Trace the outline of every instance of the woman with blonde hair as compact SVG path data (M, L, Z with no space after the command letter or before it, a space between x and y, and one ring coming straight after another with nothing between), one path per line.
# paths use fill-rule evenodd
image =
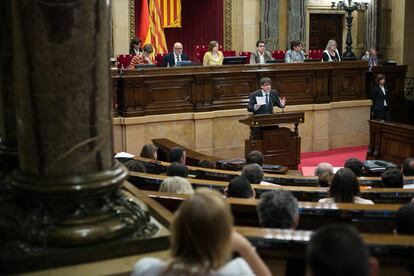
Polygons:
M194 191L191 185L188 181L188 180L182 177L178 176L172 176L174 177L169 177L163 180L159 189L160 192L167 192L181 194L192 194L195 192Z
M328 62L337 61L341 61L341 58L337 49L337 44L335 40L331 39L332 40L329 40L326 46L326 48L322 56L322 62Z
M203 58L203 64L204 66L211 65L222 65L224 57L222 52L218 50L219 48L219 43L216 41L211 41L209 44L208 50L205 54Z
M132 275L136 276L141 275L271 275L271 273L248 240L233 230L233 218L229 207L218 192L208 189L198 189L194 195L182 203L175 214L171 227L171 259L167 262L154 258L145 258L136 263ZM232 251L237 253L241 256L230 261Z

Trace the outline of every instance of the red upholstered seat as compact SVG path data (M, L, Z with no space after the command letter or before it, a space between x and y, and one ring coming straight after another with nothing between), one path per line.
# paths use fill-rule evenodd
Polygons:
M223 56L225 57L232 56L236 56L236 51L232 50L227 50L229 51L223 51Z
M166 54L156 54L155 59L156 65L157 67L161 67L162 66L162 62L163 58Z
M325 50L309 50L309 59L317 59L322 60L323 51Z
M274 59L283 60L285 59L285 55L286 51L284 50L274 50L276 51L272 51L272 56Z
M117 66L120 70L122 68L126 69L129 65L131 61L134 56L135 55L126 54L122 54L117 56Z
M245 64L249 64L250 62L251 52L239 52L239 56L246 56L246 60Z

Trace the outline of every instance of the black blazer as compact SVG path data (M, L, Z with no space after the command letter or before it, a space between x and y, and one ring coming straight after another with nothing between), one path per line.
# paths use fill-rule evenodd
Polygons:
M271 90L269 93L269 105L262 105L259 109L255 111L253 106L257 103L256 99L257 95L258 97L262 97L263 95L262 90L260 89L253 92L249 95L249 101L247 110L250 112L253 112L253 114L272 114L273 112L273 106L277 106L281 108L285 108L281 104L276 90Z
M387 104L387 106L389 106L389 102L390 94L389 90L386 88L385 89L385 96L384 94L379 86L380 85L375 85L372 90L371 94L371 98L373 102L372 109L373 110L383 110L384 108L384 100L386 100Z
M174 53L171 52L171 53L166 54L163 58L162 62L162 66L165 67L169 64L170 67L174 67L176 64L175 60ZM182 53L181 56L181 60L189 60L188 55L184 53Z

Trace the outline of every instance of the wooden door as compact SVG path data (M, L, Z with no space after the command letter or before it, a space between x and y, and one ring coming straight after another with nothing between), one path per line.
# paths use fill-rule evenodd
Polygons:
M310 21L309 44L309 50L314 50L325 49L328 40L333 39L337 41L338 49L339 52L342 53L343 46L342 41L344 16L341 14L310 14Z

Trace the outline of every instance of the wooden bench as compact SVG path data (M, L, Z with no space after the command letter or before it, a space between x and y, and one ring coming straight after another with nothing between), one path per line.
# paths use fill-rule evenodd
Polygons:
M361 192L361 197L372 200L376 203L388 203L401 204L410 202L414 195L414 189L388 188L375 188L371 189L366 189ZM253 184L252 186L256 192L256 196L259 197L262 193L276 189L281 189L290 191L299 201L318 201L319 199L327 197L328 188L322 187L287 186L276 187L271 185L259 185ZM160 184L168 176L133 172L128 173L130 174L129 181L141 189L148 190L158 191ZM228 186L228 182L199 179L187 178L188 181L192 184L194 188L205 187L217 190L223 193L225 188Z

